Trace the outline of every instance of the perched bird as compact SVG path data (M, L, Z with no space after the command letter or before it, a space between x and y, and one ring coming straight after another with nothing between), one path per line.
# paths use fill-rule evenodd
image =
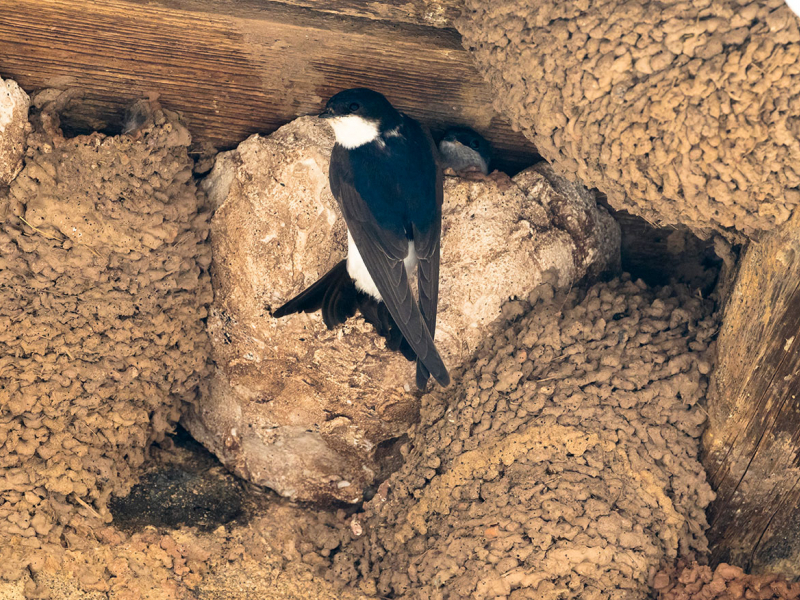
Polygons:
M484 174L488 174L492 156L491 146L486 139L470 128L461 126L448 129L439 145L440 156L443 169L450 168L457 172L478 171Z
M123 134L132 135L137 131L145 127L148 123L152 124L153 120L153 111L151 106L147 100L139 100L126 108L123 124Z
M449 385L449 374L434 344L438 298L441 224L443 191L441 170L436 161L436 148L432 139L419 123L395 109L383 95L367 88L345 90L333 96L320 116L332 126L336 140L331 156L329 176L331 190L338 202L348 228L348 256L314 284L273 313L278 318L294 313L320 310L328 328L342 324L358 310L387 341L387 347L401 352L410 360L416 360L416 384L423 390L430 375L442 386ZM417 268L418 298L412 293L409 277Z

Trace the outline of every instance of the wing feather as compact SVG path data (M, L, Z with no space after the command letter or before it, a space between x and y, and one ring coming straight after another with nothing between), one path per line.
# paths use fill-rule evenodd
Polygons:
M433 162L435 147L430 137L414 121L407 130L409 147L405 155L412 160L403 175L406 179L401 184L376 176L371 176L356 189L349 153L337 144L334 148L331 159L331 189L341 208L351 236L388 310L411 348L417 356L417 386L423 389L430 374L443 386L449 385L450 377L434 343L438 297L442 191L441 171ZM384 208L393 202L395 207L407 202L413 202L408 222L399 222L392 211L389 225L380 226L370 204ZM418 263L418 302L411 289L404 261L408 253L409 237L413 237ZM426 211L422 226L414 221L415 210ZM371 204L362 197L362 192L368 194ZM369 175L380 173L380 169L373 169Z
M431 336L435 337L438 303L441 229L441 218L443 199L443 177L441 169L437 163L435 181L435 188L436 216L431 227L425 230L421 230L415 226L413 232L418 263L418 297L419 307ZM417 386L423 389L429 375L423 363L417 362ZM437 152L433 139L425 131L425 136L429 146L432 156L436 156Z
M420 310L415 301L410 287L403 260L408 252L408 239L394 236L378 228L371 216L365 218L362 209L363 200L353 186L343 182L340 188L340 201L346 222L366 267L382 296L384 303L411 347L426 368L441 385L449 385L449 376Z

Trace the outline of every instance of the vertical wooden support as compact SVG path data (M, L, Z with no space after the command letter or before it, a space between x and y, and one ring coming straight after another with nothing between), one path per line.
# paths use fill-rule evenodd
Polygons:
M718 341L718 365L712 378L709 399L709 426L704 438L705 464L718 497L711 507L709 538L715 563L724 561L757 571L782 571L789 575L800 576L800 218L799 214L780 229L747 249L725 311Z

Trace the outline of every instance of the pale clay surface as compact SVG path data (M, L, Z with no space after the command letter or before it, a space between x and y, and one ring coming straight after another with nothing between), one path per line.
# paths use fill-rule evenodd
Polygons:
M414 366L399 355L385 350L383 341L360 318L350 320L345 326L328 332L319 314L273 319L269 312L315 281L346 254L346 230L328 186L328 160L334 137L327 126L314 118L300 118L267 138L252 136L234 151L220 155L204 186L217 210L212 222L214 305L207 323L217 367L209 393L183 418L188 430L239 475L294 499L357 501L380 467L375 455L380 443L402 436L418 415L419 400L413 389ZM618 263L619 228L603 209L598 209L590 195L545 169L530 169L512 180L503 175L474 181L445 178L440 302L436 343L451 370L467 359L501 319L501 306L508 298L525 295L539 283L545 271L554 270L562 286L570 285L589 270ZM564 189L558 194L545 177Z
M0 186L7 185L12 181L22 167L22 159L25 148L25 141L28 131L28 110L30 102L26 93L12 80L4 80L0 78Z

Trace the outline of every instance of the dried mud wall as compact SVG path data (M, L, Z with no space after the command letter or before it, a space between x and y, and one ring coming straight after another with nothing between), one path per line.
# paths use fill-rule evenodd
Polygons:
M320 574L320 568L338 545L341 522L334 513L307 506L294 506L252 486L246 488L205 451L175 446L172 438L153 446L140 480L129 497L114 500L115 523L93 525L88 538L70 539L66 545L49 545L41 550L29 550L29 566L13 581L0 581L0 600L378 600L339 589ZM240 510L234 521L226 511Z
M658 594L658 600L743 600L748 599L771 600L800 600L800 582L789 582L783 577L773 574L761 574L753 575L745 574L741 568L722 563L713 570L709 567L696 564L686 564L681 561L677 565L655 575L653 587Z
M563 175L605 192L614 208L628 210L656 224L684 223L702 238L715 230L733 241L752 236L786 222L800 201L800 32L797 19L782 0L668 0L655 6L647 0L545 1L533 3L523 0L468 0L457 27L496 94L495 105L534 142L542 155Z
M707 415L698 403L707 389L716 323L711 304L682 287L653 290L625 278L563 295L544 283L531 296L532 307L503 333L485 341L474 358L455 377L457 388L425 396L421 422L410 435L403 467L382 484L361 515L354 516L344 548L335 555L332 576L367 593L397 598L632 599L645 599L655 570L683 556L707 551L705 508L714 497L698 458L699 438Z
M88 524L111 520L105 505L110 494L125 492L133 482L133 471L143 463L150 442L163 438L180 416L181 402L192 402L207 371L208 344L203 319L212 297L209 277L208 214L192 179L192 161L187 154L190 135L173 115L156 109L139 130L113 138L99 133L64 139L49 94L43 94L24 156L24 168L5 191L0 187L0 576L14 578L36 559L39 548L79 548L92 543Z

